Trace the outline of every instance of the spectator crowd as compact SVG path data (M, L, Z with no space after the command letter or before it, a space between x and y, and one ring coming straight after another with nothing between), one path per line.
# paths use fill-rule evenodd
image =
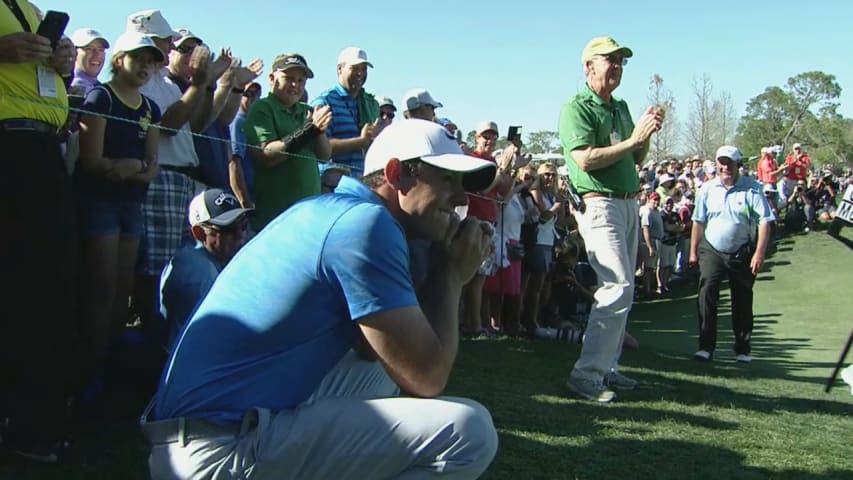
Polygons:
M498 151L501 128L489 119L476 125L474 145L462 143L457 125L437 112L448 107L423 88L408 88L398 102L365 90L373 63L361 47L343 47L335 62L337 82L310 99L305 85L315 76L307 58L296 52L243 62L228 48L212 49L199 28L174 28L159 9L129 13L121 36L107 40L95 26L78 29L52 46L35 33L42 13L26 1L9 0L0 9L0 40L10 53L0 57L0 131L8 158L1 213L15 231L0 248L8 270L21 276L4 294L5 304L25 304L31 322L4 326L0 437L24 457L47 462L60 461L67 447L65 426L82 412L93 417L105 410L116 351L127 347L129 329L140 333L153 369L164 374L141 391L155 395L142 424L152 446L151 467L154 478L192 476L178 468L214 469L244 461L245 446L201 445L209 458L202 461L182 447L224 434L240 438L258 429L257 445L272 446L292 429L315 437L330 464L351 454L334 442L322 443L312 421L277 414L298 407L342 430L369 432L366 451L388 451L373 417L343 417L327 398L359 395L437 397L455 357L456 338L530 337L583 345L566 387L584 398L607 403L637 383L617 371L622 350L640 347L625 327L632 302L667 297L674 285L700 275L700 346L696 360L713 359L719 271L743 277L736 349L739 361L750 361L751 283L763 260L764 246L784 232L808 232L834 218L838 194L853 182L850 169L815 168L802 144L764 147L753 168L735 147L722 146L715 157L646 161L649 138L665 120L663 111L650 106L634 124L626 102L611 96L633 51L604 36L591 41L580 56L588 86L565 106L559 120L566 164L534 163L519 135ZM489 413L475 401L448 398L376 407L393 418L424 417L402 436L424 442L417 455L397 445L382 475L418 468L476 476L490 464L497 442ZM715 185L745 195L748 212L717 215ZM264 468L313 461L281 446ZM469 442L462 447L437 435L439 419L451 422ZM394 332L379 316L393 310L411 320L409 332ZM275 396L276 373L296 385L283 401ZM358 463L347 472L373 478L378 466ZM733 262L744 242L754 245L743 267ZM727 249L721 245L745 233L745 240ZM366 319L359 330L340 319ZM21 345L30 338L44 339L37 348ZM406 343L415 333L430 341ZM444 325L433 318L440 315L456 321Z

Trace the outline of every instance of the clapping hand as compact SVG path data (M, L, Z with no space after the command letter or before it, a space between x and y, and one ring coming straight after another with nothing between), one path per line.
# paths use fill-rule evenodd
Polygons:
M309 112L308 115L314 126L322 132L325 132L332 120L332 113L331 108L327 105L322 105L315 108L313 112Z

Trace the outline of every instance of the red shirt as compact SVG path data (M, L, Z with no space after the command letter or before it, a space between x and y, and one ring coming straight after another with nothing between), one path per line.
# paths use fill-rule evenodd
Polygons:
M480 192L476 195L468 193L468 206L467 215L481 220L485 220L495 224L498 218L499 210L497 202L497 192L495 187L490 190L485 192ZM490 155L473 151L468 154L473 156L496 163L495 159Z
M771 173L778 169L778 166L773 156L765 155L760 161L758 165L758 180L763 183L776 183L776 176Z
M810 165L810 159L806 154L802 154L798 159L795 155L789 155L786 159L785 165L788 166L787 178L793 180L805 180L807 176Z

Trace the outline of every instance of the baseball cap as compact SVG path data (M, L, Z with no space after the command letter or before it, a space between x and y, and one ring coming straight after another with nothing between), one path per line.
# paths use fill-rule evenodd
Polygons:
M126 31L116 39L114 47L114 56L122 52L131 52L145 48L149 48L155 53L157 61L161 62L165 60L165 54L159 49L150 36L145 35L135 31Z
M593 57L597 55L609 55L616 52L622 52L625 57L629 58L633 56L633 52L630 48L619 45L612 37L601 36L603 37L596 37L590 40L582 51L582 63L585 63Z
M90 28L81 28L76 30L70 35L70 39L76 48L84 48L96 40L100 40L104 42L106 48L110 48L110 44L104 36L99 32Z
M424 105L431 105L436 108L443 107L443 104L435 100L427 90L420 88L413 88L404 93L401 102L401 104L406 111L414 110Z
M307 78L313 78L314 76L313 71L309 68L306 60L302 55L295 53L286 53L277 56L273 61L272 70L273 72L278 71L285 71L294 68L299 68L305 71Z
M197 40L200 44L204 43L202 39L196 35L192 33L189 29L185 28L179 28L176 30L178 34L179 32L179 37L174 43L176 47L180 47L183 43L188 40L193 39Z
M340 52L338 57L337 64L356 65L364 63L371 68L374 66L368 61L366 52L358 47L347 47Z
M260 83L256 82L251 82L244 87L244 93L249 91L250 90L255 90L258 92L258 96L261 94L262 90Z
M650 200L655 199L660 200L660 194L656 192L652 192L648 195L648 199Z
M485 132L491 130L498 134L499 130L497 125L495 122L487 121L483 121L478 124L475 130L476 135L479 135Z
M146 35L161 38L177 38L182 37L180 33L173 30L160 11L156 9L149 9L136 12L129 15L127 19L126 31L134 31Z
M715 162L710 160L706 160L703 164L703 172L708 175L714 175L716 172L716 164Z
M792 148L795 149L801 149L801 144L799 143L794 143Z
M384 106L389 106L395 111L397 111L397 109L393 102L390 98L386 97L376 97L376 99L380 108Z
M726 145L720 147L717 151L715 157L718 161L721 158L727 158L733 161L738 164L742 164L742 157L741 153L738 148L733 146Z
M660 176L659 181L660 185L661 184L669 182L677 180L674 176L668 173L665 173Z
M215 188L206 190L194 197L189 206L189 222L191 226L203 224L211 224L216 226L225 227L229 226L239 219L245 213L253 211L252 209L241 208L239 201L235 196L220 189Z
M364 176L383 170L390 159L408 160L419 158L425 163L446 170L465 173L463 184L467 191L481 191L489 186L495 178L497 165L492 162L464 154L454 136L437 123L419 119L407 119L392 124L384 128L374 140L366 153Z

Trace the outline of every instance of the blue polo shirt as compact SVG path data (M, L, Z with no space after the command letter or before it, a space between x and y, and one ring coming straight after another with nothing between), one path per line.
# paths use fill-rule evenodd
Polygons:
M228 125L221 124L218 120L214 120L204 132L202 137L194 136L193 141L195 150L199 159L198 173L202 181L211 188L219 188L231 193L229 167L231 152L231 134Z
M241 110L236 115L230 126L230 131L232 143L231 153L239 156L241 160L241 165L246 186L248 188L250 197L253 203L255 198L254 193L254 174L252 161L247 154L247 142L246 137L243 131L243 127L248 113Z
M332 121L326 131L327 137L337 139L346 139L359 137L361 133L361 122L357 99L351 97L341 84L336 84L334 87L321 93L311 104L313 107L328 105L332 113ZM364 151L353 151L333 156L331 160L336 163L344 164L352 168L357 176L361 176L364 168Z
M223 267L221 263L208 252L199 241L192 245L185 245L177 251L162 273L160 283L160 311L167 324L169 331L169 339L168 343L171 348L181 329L193 312L210 289Z
M183 330L167 364L155 398L153 417L159 419L186 416L224 423L238 422L247 410L256 406L276 411L295 408L315 391L322 379L357 341L357 321L380 312L418 305L409 270L409 254L403 230L377 196L357 180L343 177L335 193L312 197L297 203L270 223L230 261Z
M741 176L730 189L725 189L720 178L716 177L702 186L696 196L692 221L705 224L705 238L712 247L720 252L733 253L752 239L752 233L759 224L773 222L775 218L762 190L762 185L754 179Z

